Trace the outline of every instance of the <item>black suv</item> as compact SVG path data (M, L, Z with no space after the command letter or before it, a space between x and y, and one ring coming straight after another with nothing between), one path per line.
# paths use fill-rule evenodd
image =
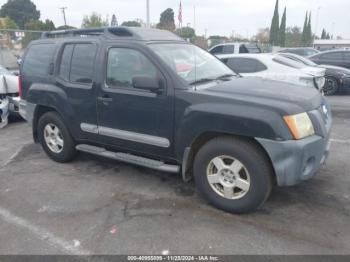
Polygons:
M226 211L241 213L257 209L268 197L273 185L289 186L311 178L325 161L328 154L331 123L330 107L318 91L284 83L254 79L245 79L238 76L212 55L166 31L151 29L117 27L98 29L61 31L45 33L41 39L30 44L24 56L21 68L21 114L32 124L34 140L40 143L47 154L58 163L73 160L77 150L166 172L182 173L183 181L189 181L193 175L198 188L210 203Z

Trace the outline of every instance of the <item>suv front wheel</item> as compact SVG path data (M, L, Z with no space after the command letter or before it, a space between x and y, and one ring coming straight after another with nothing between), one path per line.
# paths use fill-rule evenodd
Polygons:
M196 186L208 201L216 207L229 212L236 213L244 213L252 211L261 206L266 200L271 192L272 184L272 176L273 174L271 166L265 154L256 144L251 141L237 138L222 137L211 140L200 149L195 158L194 167L194 175Z
M55 112L48 112L43 115L39 120L38 125L38 134L39 140L44 150L48 156L52 159L57 162L63 163L71 161L75 157L76 153L75 147L75 143L67 128L59 115Z

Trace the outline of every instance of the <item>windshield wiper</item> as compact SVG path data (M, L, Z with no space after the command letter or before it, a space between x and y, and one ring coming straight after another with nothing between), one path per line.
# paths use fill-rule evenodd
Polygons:
M238 76L234 74L224 74L226 75L222 75L216 78L216 80L221 80L231 77Z
M214 81L217 79L207 78L201 78L203 79L199 79L190 83L190 85L194 85L208 82Z

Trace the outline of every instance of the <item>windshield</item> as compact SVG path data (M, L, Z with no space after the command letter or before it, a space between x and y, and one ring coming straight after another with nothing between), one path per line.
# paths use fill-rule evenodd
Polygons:
M196 46L188 44L150 44L149 47L167 64L183 79L190 84L205 79L215 79L223 76L230 75L235 75L232 70L212 55Z

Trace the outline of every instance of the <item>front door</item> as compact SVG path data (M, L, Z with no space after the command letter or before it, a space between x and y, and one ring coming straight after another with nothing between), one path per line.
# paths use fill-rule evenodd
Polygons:
M170 155L172 146L173 128L173 95L164 75L156 64L156 60L154 60L140 49L121 46L108 47L105 64L106 67L104 84L100 87L97 98L98 124L99 136L102 143L129 151L142 152L146 154L155 156L160 155L165 156ZM134 88L133 81L133 77L149 77L158 79L162 88L159 92L155 92Z

